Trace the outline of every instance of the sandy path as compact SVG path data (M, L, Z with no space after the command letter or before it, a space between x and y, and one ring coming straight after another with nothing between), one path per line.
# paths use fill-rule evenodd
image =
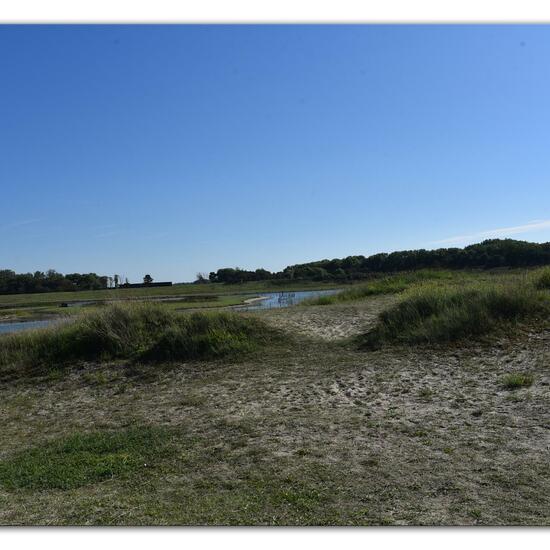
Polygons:
M290 332L321 339L328 341L342 339L357 335L369 329L374 324L379 313L397 300L396 296L377 296L355 304L349 304L330 306L300 306L262 311L258 313L269 323L277 327Z

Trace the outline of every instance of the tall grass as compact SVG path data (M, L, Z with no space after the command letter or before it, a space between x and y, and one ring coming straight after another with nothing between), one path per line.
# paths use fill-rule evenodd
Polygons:
M272 331L257 319L233 313L218 312L214 313L197 312L190 315L177 314L157 304L147 303L132 304L115 304L94 312L86 313L73 322L67 322L51 328L8 335L0 338L0 367L21 366L55 366L72 361L126 358L151 361L160 360L164 361L219 357L253 350L273 335Z
M385 343L422 343L449 342L485 334L500 325L511 323L548 310L548 300L531 285L515 283L484 283L462 287L447 287L428 284L410 290L401 302L381 313L374 329L360 338L361 345L375 349Z
M542 290L546 290L550 289L550 267L546 267L541 269L536 270L533 274L533 278L534 284L538 289Z
M411 287L412 285L428 281L448 281L457 277L457 274L444 270L420 270L414 272L402 273L373 280L367 283L354 286L336 294L326 296L322 296L303 301L302 305L326 305L356 301L373 295L386 294L394 294L402 292Z

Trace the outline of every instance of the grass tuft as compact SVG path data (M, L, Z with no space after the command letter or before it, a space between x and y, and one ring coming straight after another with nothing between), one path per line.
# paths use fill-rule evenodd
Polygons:
M273 337L274 332L258 319L235 313L217 312L199 312L188 315L175 313L157 304L142 303L138 304L114 304L97 311L85 313L76 320L45 329L7 335L0 339L0 367L7 369L15 367L41 367L56 368L69 362L84 360L133 359L148 361L167 361L206 358L210 359L252 351Z
M504 387L509 390L513 390L518 389L524 387L528 387L532 385L533 381L533 376L528 373L515 373L504 376L502 382Z
M401 302L381 313L374 329L359 338L361 345L368 348L378 348L385 343L428 343L449 342L471 337L487 334L498 326L519 320L538 313L547 307L547 300L530 285L517 284L481 284L464 287L444 287L427 284L410 290Z
M200 313L194 313L162 331L158 338L142 356L147 359L166 361L205 358L213 358L253 351L266 340L266 336L270 334L269 329L258 320L235 314L219 313L212 315Z

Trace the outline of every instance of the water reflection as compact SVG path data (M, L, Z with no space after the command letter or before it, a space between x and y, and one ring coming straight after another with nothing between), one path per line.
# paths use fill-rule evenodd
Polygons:
M13 332L17 332L23 330L39 328L44 328L56 320L54 319L49 319L47 320L42 320L28 321L0 323L0 334L5 334Z
M320 290L285 292L276 292L262 293L261 297L262 299L243 306L235 306L235 309L243 311L251 311L267 309L282 308L293 306L298 304L306 299L315 297L331 295L339 292L339 289L333 289L331 290Z

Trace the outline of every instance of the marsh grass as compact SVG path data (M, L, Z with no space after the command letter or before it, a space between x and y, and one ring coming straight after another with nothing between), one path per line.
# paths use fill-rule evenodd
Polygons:
M144 426L121 431L105 432L79 433L18 452L0 461L0 485L8 489L32 489L37 490L58 489L67 490L115 478L119 479L152 468L155 462L170 452L171 433L167 429Z
M461 286L440 286L432 284L424 284L409 290L400 302L380 314L377 324L372 330L358 339L361 345L368 348L377 348L386 343L400 343L404 344L450 342L470 337L475 337L486 334L498 327L548 311L548 299L531 285L525 282L514 282L479 283Z
M372 280L368 283L354 286L336 294L308 299L302 302L303 305L326 305L356 301L370 296L384 294L396 294L404 291L416 284L428 281L439 281L444 282L456 279L461 275L445 270L420 270L415 272L402 273Z
M126 359L142 361L169 361L195 359L210 359L253 351L273 337L276 333L257 319L234 313L218 312L199 312L187 315L177 313L152 303L114 304L93 312L84 313L76 319L50 328L7 335L0 339L0 368L5 370L15 367L56 369L69 362L99 360Z

